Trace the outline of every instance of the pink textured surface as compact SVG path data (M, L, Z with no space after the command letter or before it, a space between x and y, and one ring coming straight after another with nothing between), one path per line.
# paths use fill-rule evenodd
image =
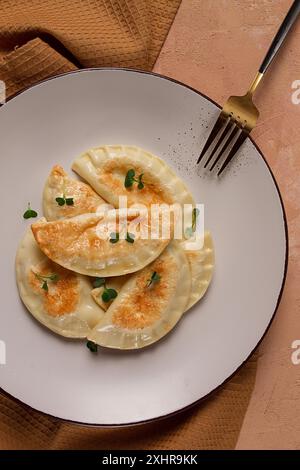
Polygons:
M300 106L292 103L292 83L300 78L299 39L300 33L300 19L265 79L255 98L256 103L261 113L259 123L252 136L263 152L275 175L283 197L288 218L290 250L288 276L281 304L274 322L261 346L256 383L237 446L240 449L300 449L300 367L291 363L291 343L296 339L300 339L300 292L299 288L300 270L300 160L299 156L300 142ZM154 70L182 81L206 94L221 104L230 94L242 94L250 83L280 23L291 4L290 0L184 0L180 8Z

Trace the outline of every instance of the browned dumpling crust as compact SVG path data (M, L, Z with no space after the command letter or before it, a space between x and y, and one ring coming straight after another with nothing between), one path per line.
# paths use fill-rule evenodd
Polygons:
M98 323L104 314L103 310L95 303L90 294L92 286L88 278L70 271L56 264L44 255L37 244L29 227L19 246L16 257L16 273L17 283L21 299L31 314L42 324L59 335L75 338L85 338L93 327Z
M163 160L147 151L135 146L115 145L107 145L91 149L79 156L72 165L72 169L91 185L96 192L107 201L116 207L119 207L120 196L126 196L128 201L128 208L137 203L143 204L148 207L152 204L171 204L178 203L182 205L187 204L194 205L193 197L182 180L176 174ZM125 187L125 181L126 175L129 170L134 170L136 180L140 177L143 184L142 190L140 189L137 181L129 187Z
M112 239L120 228L114 225L114 220L118 225L120 218L120 211L110 211L105 215L86 214L71 218L50 222L40 221L32 225L32 231L36 241L42 252L54 262L66 268L81 274L92 276L112 276L121 275L140 270L155 259L169 243L172 236L170 231L169 238L143 239L138 236L128 241L128 236L132 237L129 228L125 232L126 238L119 239L116 243L112 243ZM127 215L127 225L128 227L140 216L136 210ZM114 227L110 233L109 226ZM162 223L162 217L158 222Z
M155 261L140 271L131 276L121 289L117 297L107 310L105 315L90 333L89 339L102 346L120 349L138 349L154 343L172 330L181 317L189 300L191 285L191 275L188 260L183 250L178 243L172 242Z
M70 177L61 166L57 165L52 168L52 169L50 174L47 179L44 189L43 196L43 209L45 218L50 221L73 217L81 214L97 212L100 206L106 203L88 184ZM62 205L58 205L57 198L65 199L65 203Z

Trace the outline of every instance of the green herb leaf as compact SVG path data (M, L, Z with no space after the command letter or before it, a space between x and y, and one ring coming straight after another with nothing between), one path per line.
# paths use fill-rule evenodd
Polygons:
M119 234L120 233L116 232L117 233L113 232L110 235L110 239L108 240L112 243L117 243L119 240Z
M101 296L103 301L107 303L107 301L108 303L111 299L110 295L107 289L105 289Z
M142 180L143 176L143 172L140 176L139 174L138 181L138 189L140 190L144 188L144 184Z
M128 232L127 231L126 240L128 243L134 243L135 235Z
M74 198L72 197L68 197L67 199L64 193L62 197L57 197L55 200L59 206L64 206L66 204L68 206L73 206L74 204Z
M157 272L153 272L153 273L151 277L152 281L160 281L161 277Z
M129 169L126 175L124 184L126 188L131 188L135 182L138 183L138 189L140 190L144 188L144 182L142 181L143 175L143 173L138 176L138 179L135 178L135 170L133 169Z
M38 273L34 273L35 277L40 281L42 282L41 287L44 290L48 292L49 289L48 284L48 280L53 282L57 282L59 279L59 275L55 273L48 275L42 275Z
M111 288L106 288L106 279L104 278L96 278L96 279L93 284L94 287L99 287L104 286L104 291L103 291L101 296L103 301L106 302L108 302L113 299L117 297L118 294L116 290Z
M192 215L192 231L195 232L196 230L197 218L200 212L198 208L193 208Z
M67 206L71 206L74 205L74 199L72 198L66 198L65 201Z
M36 215L38 215L36 211L29 209L31 210L27 210L24 214L24 216L23 214L24 219L34 218L38 216Z
M192 237L193 233L196 231L197 225L197 218L200 212L201 211L197 208L193 208L192 213L192 226L185 229L185 237L188 238Z
M111 288L105 288L104 292L102 294L102 299L104 302L108 302L116 298L118 294L116 290Z
M41 287L41 288L47 292L48 292L48 285L47 281L43 281L43 283Z
M64 206L66 202L65 198L63 197L57 197L55 200L59 206Z
M106 281L105 278L96 278L93 282L93 286L94 288L98 288L104 286Z
M129 169L126 175L124 184L126 188L131 188L135 180L135 170L133 169Z
M111 288L107 289L107 291L110 297L110 301L111 300L116 298L118 294L116 290Z
M190 238L193 234L193 230L192 227L187 227L189 228L186 228L185 232L185 236L186 238Z
M149 287L155 282L159 282L161 279L161 277L155 270L152 274L150 279L148 279L147 283L147 287Z
M28 203L28 207L26 211L24 212L23 217L24 219L28 219L37 217L38 215L39 214L35 211L31 209L30 203Z
M97 353L98 351L98 345L92 341L87 341L86 345L89 350L93 353Z

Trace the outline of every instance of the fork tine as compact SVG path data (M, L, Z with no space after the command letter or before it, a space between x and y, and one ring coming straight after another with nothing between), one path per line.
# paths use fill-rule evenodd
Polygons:
M221 112L205 144L197 161L197 165L201 160L212 143L219 131L220 131L226 120L225 116Z
M213 164L210 168L210 171L212 171L221 158L224 153L227 149L230 144L233 140L236 135L240 129L236 123L234 123L232 132L229 135L219 153Z
M232 159L243 143L246 139L249 134L250 133L242 129L242 131L232 148L217 174L219 176Z
M209 157L204 166L204 168L206 168L212 159L216 152L219 147L224 140L226 136L227 135L231 133L230 130L232 130L234 126L234 122L231 121L231 119L229 119L218 140Z

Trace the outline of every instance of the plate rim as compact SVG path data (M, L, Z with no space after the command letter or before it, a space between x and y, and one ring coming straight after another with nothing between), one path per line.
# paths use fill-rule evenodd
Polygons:
M173 417L190 409L211 397L223 387L236 374L237 374L244 365L253 355L267 334L278 310L286 282L288 268L289 252L289 238L287 218L283 200L279 186L271 168L259 147L250 135L248 137L264 162L268 170L278 195L282 211L285 236L285 256L284 269L282 281L274 311L266 328L258 342L243 362L222 382L207 394L187 405L172 412L168 413L149 419L124 423L103 424L99 423L88 423L57 416L35 408L10 394L0 386L0 393L7 398L22 406L27 410L41 413L43 416L53 418L59 421L85 427L106 428L125 428L131 426L137 426L154 422ZM212 103L218 108L221 109L220 105L207 95L177 79L156 72L139 69L122 67L91 67L87 68L77 69L54 75L41 80L18 91L6 99L5 103L0 104L0 110L7 103L14 99L21 94L31 89L49 81L73 74L77 74L83 72L106 71L117 71L130 72L148 75L161 79L172 82L185 88L193 92Z

